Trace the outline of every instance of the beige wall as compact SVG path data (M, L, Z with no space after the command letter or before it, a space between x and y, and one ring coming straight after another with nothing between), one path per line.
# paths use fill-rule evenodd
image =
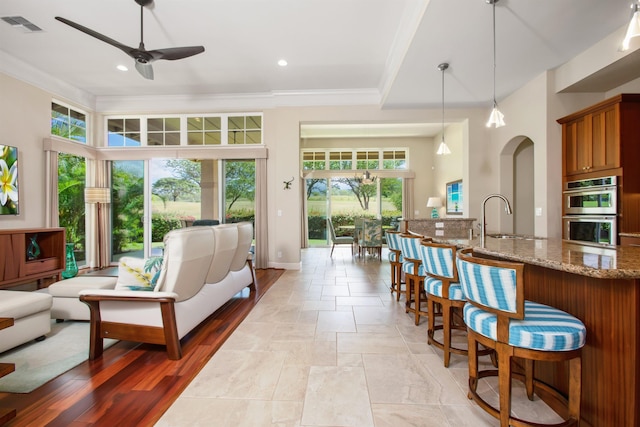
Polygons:
M51 95L33 86L0 73L0 91L2 102L0 102L0 144L18 147L18 157L19 215L15 216L6 215L0 216L0 228L7 229L42 227L45 223L44 205L45 193L45 181L44 177L45 163L45 158L42 146L42 139L50 134Z

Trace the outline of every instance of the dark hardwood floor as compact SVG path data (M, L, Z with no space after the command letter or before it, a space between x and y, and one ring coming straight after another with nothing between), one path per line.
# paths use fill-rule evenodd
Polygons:
M28 394L0 393L0 407L16 408L18 416L5 425L10 427L25 426L150 426L156 422L228 337L252 309L261 297L282 274L285 270L273 269L256 270L256 292L249 293L248 288L221 308L187 336L182 339L183 358L177 361L169 360L163 346L124 342L119 342L105 350L103 357L97 360L85 362Z

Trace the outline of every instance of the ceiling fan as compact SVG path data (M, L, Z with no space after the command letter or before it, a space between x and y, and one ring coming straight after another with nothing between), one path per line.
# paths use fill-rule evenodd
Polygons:
M137 70L144 78L153 80L154 76L153 69L151 63L157 60L174 60L186 58L201 53L205 50L203 46L195 46L168 48L152 50L146 50L144 46L143 37L143 14L144 6L151 4L154 0L134 0L141 6L140 21L140 43L138 48L130 47L95 31L69 20L61 17L55 17L55 19L109 44L123 51L135 60L135 66Z

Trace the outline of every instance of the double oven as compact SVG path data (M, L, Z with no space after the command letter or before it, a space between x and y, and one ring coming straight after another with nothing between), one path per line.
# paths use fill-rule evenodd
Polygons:
M606 177L565 182L563 196L564 211L563 222L563 239L585 244L604 245L617 245L618 186L617 176Z

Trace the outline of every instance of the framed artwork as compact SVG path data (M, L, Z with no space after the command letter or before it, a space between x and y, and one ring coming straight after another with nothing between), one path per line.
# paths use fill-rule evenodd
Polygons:
M446 184L446 214L451 215L462 215L463 213L462 209L463 201L462 184L463 186L462 180L456 180Z
M18 151L16 147L4 145L0 145L0 215L18 215L19 211L18 200L19 202L18 191Z

